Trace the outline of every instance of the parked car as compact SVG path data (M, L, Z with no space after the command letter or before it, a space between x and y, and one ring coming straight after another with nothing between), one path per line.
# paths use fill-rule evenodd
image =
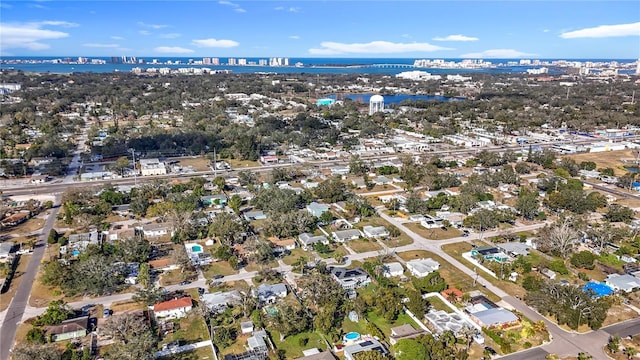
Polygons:
M198 291L199 295L203 295L206 291L206 289L200 287L199 289L198 287Z
M492 355L496 355L497 353L494 349L488 346L485 346L484 349L485 350L491 354Z
M191 281L186 280L184 281L183 281L179 284L182 285L187 285L191 283Z
M224 277L224 275L218 274L214 276L213 279L220 279Z
M106 318L110 316L111 314L111 310L109 308L105 308L103 311L103 318Z

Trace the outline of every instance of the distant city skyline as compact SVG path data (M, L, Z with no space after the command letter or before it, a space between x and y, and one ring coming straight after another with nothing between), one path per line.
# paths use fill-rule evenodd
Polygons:
M640 57L640 1L511 1L507 2L467 1L299 1L146 1L142 0L122 1L21 1L3 0L0 4L0 56L79 56L194 57L242 58L275 57L302 58L318 57L375 58L505 58L634 59Z

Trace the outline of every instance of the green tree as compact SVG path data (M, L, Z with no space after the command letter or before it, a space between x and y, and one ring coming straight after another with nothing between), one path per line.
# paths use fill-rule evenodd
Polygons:
M420 319L422 319L427 311L430 305L428 301L422 297L422 294L418 291L413 290L409 290L406 295L409 300L405 305L409 311L411 311L414 315Z
M55 229L51 229L48 235L48 236L47 240L48 244L54 244L58 241L59 235Z
M523 218L531 220L537 215L539 206L538 194L537 191L529 190L523 187L521 187L519 191L518 196L515 207L516 209Z
M242 205L242 199L239 195L235 194L234 193L229 200L228 205L236 214L239 214L240 210L240 206Z
M128 158L125 156L121 156L123 157L120 157L114 162L108 165L107 167L109 170L114 172L120 175L124 175L124 170L126 170L129 166L130 162Z
M617 204L613 204L609 206L609 207L605 217L608 221L613 222L623 222L627 223L634 219L636 213L631 209L625 206Z
M572 265L578 268L591 269L595 267L594 263L597 257L596 255L589 251L584 250L579 252L572 255L570 261Z
M33 345L21 345L17 346L12 350L11 354L12 360L59 360L62 358L63 354L62 350L57 346L52 344L42 345L31 344Z
M55 300L50 302L44 314L38 317L36 321L34 321L34 325L53 325L58 324L69 318L72 314L72 310L61 300Z
M47 342L46 331L43 329L39 327L33 327L27 332L26 337L27 342L31 344L44 344Z
M346 196L346 187L339 177L332 177L326 180L325 180L319 184L315 191L316 196L324 200L328 203L334 203L340 201L345 200Z
M209 227L209 235L217 236L221 242L229 246L234 244L235 239L243 230L242 226L236 219L233 215L224 212L220 213L214 218Z
M225 348L229 346L235 339L235 330L231 330L230 328L223 326L217 326L213 331L213 342L221 348Z
M137 282L143 286L143 287L147 287L150 283L150 267L148 263L146 262L142 262L144 263L140 263L138 271Z

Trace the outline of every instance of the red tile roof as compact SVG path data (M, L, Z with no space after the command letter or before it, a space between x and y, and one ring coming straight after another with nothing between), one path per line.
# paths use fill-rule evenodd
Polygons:
M154 312L171 310L176 309L192 306L192 301L191 297L187 296L179 299L175 299L155 304L153 308Z

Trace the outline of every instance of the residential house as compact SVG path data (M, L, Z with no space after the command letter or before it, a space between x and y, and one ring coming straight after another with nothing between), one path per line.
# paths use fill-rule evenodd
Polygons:
M640 279L628 274L621 275L619 274L609 274L605 280L605 284L607 285L616 291L619 291L629 293L635 290L640 289Z
M140 228L142 231L144 236L150 238L155 238L164 236L168 235L173 237L173 231L171 225L167 223L149 223L143 224Z
M554 280L556 277L556 273L553 271L547 268L545 268L540 271L543 275L552 280Z
M440 294L446 299L453 303L461 301L463 296L463 292L460 290L456 288L450 288L443 290Z
M134 237L136 236L136 232L135 228L126 226L122 226L118 225L118 226L111 229L106 232L106 236L109 241L116 241Z
M329 243L328 239L323 235L314 236L314 235L307 233L303 233L298 236L298 239L301 245L302 249L307 250L313 247L313 243L314 244L319 242L323 244L328 245Z
M440 265L438 262L430 258L425 259L417 259L411 260L406 263L407 268L413 276L420 278L424 277L433 272L438 270Z
M513 257L523 256L527 256L529 253L529 249L532 247L526 243L516 242L508 242L506 243L502 243L497 245L498 248L505 253Z
M397 262L389 262L391 263L387 263L383 264L383 276L388 277L396 277L403 276L404 272L404 269L401 263Z
M330 168L331 174L332 175L346 175L350 172L350 168L347 166L335 166Z
M393 181L387 177L382 175L381 175L372 180L372 181L375 185L379 185L381 186L391 184Z
M329 211L329 205L325 204L320 204L316 202L313 202L306 206L307 211L312 215L316 217L320 217L324 212Z
M247 339L247 344L250 351L252 352L265 354L266 355L268 351L268 348L265 340L268 336L264 330L260 330L253 333L253 335Z
M248 221L261 220L267 219L267 215L261 210L256 210L258 211L248 211L243 214L244 219Z
M23 211L15 213L5 217L1 220L0 221L0 226L3 227L9 227L18 225L24 222L29 219L31 215L29 211Z
M330 271L335 280L345 289L350 290L356 289L356 288L368 285L371 281L369 276L367 272L359 268L349 269L337 267L332 267Z
M309 350L307 350L303 351L303 357L297 358L293 360L334 360L336 359L334 355L329 351L320 352L317 348L313 353L309 353Z
M130 204L125 204L121 205L117 205L112 207L112 212L116 215L124 217L128 217L131 213L130 208Z
M395 345L399 340L406 339L411 339L419 336L425 333L425 332L422 328L416 329L412 326L408 324L403 325L391 328L391 334L389 339L390 345Z
M252 321L250 320L246 321L244 321L240 323L241 328L241 332L242 334L246 334L253 333L254 329L254 325Z
M440 218L431 216L432 215L423 215L423 219L420 222L421 226L428 229L440 228L444 226L444 220Z
M159 318L175 319L185 317L189 311L191 311L193 305L191 297L187 296L186 297L173 299L168 301L157 303L153 306L154 315Z
M222 312L231 304L238 304L241 302L242 298L241 294L236 290L224 292L206 293L202 294L199 298L202 303L212 312L217 314Z
M368 225L363 227L363 229L364 235L370 238L378 238L385 237L389 236L389 232L387 230L384 226L378 226L376 227Z
M634 257L630 255L626 254L623 255L618 256L618 258L622 261L626 263L633 263L637 262L637 259Z
M276 284L262 284L256 288L252 290L253 296L257 297L260 302L264 304L271 304L276 302L278 298L283 298L287 296L287 290L286 285L282 283Z
M0 262L7 262L13 259L13 255L12 255L15 244L12 242L1 242L0 245Z
M499 307L497 308L493 308L471 313L470 318L475 322L482 327L507 327L515 325L519 322L519 318L514 314L508 310Z
M150 270L161 272L162 271L169 271L179 269L179 265L175 264L171 258L169 257L165 257L163 258L156 259L148 262L149 264Z
M201 203L206 206L219 206L221 207L227 204L228 200L227 196L224 194L213 194L215 195L203 196L200 199Z
M356 178L351 180L351 185L359 189L363 189L366 188L366 184L367 185L364 179L362 178Z
M271 237L268 239L273 245L273 251L276 253L285 253L283 252L294 250L296 246L295 240L294 238L280 239L276 237Z
M64 321L59 324L48 326L46 328L46 332L51 342L63 341L83 337L87 335L89 327L89 315L76 318L70 319Z
M167 174L166 167L164 162L160 162L158 158L153 158L149 159L139 159L141 176L159 175L163 175Z
M347 346L343 349L345 360L356 360L356 354L369 351L377 351L386 357L389 353L388 350L378 341L372 338L368 338L367 340L351 345Z
M478 247L471 250L471 255L475 257L481 257L485 260L491 261L495 261L501 263L507 262L510 260L509 256L496 247Z
M95 230L90 232L78 234L73 234L69 236L68 240L68 244L60 247L60 253L65 254L70 251L72 256L76 256L85 251L89 245L99 246L102 242L105 235L101 232Z
M358 239L364 235L358 230L356 229L349 229L347 230L340 230L333 232L332 231L332 236L336 242L345 242L345 241Z

